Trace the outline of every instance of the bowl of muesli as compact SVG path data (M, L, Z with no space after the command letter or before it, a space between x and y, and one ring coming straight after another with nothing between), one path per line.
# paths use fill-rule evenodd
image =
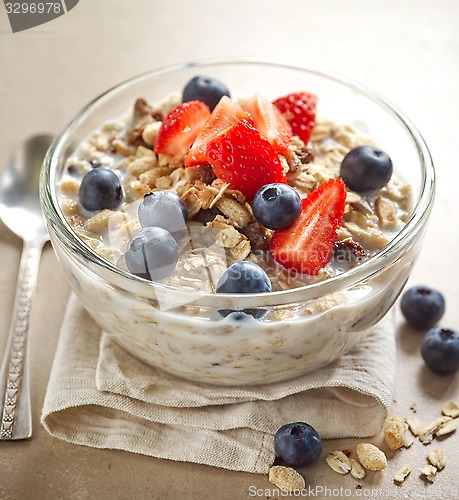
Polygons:
M148 364L195 382L228 385L264 384L289 379L317 369L349 351L390 309L403 287L419 251L434 197L434 169L428 149L417 129L394 105L372 90L348 78L320 68L295 66L271 61L247 59L190 62L148 72L112 88L82 109L53 143L44 162L41 180L42 204L53 247L75 294L100 327L124 348Z

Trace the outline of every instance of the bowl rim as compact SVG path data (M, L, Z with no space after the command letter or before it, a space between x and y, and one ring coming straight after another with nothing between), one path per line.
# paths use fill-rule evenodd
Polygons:
M408 246L425 225L432 209L435 193L435 171L432 158L425 140L410 119L394 104L378 92L364 84L340 73L315 65L291 63L270 58L250 57L202 59L178 63L164 66L139 74L113 86L93 99L78 112L55 139L48 151L44 160L41 175L40 194L45 220L51 219L53 229L58 229L60 239L70 247L76 255L94 264L105 279L117 278L123 280L126 285L130 283L137 287L144 287L146 295L153 290L169 295L178 295L182 301L213 307L224 302L219 298L226 298L236 305L241 302L240 307L290 304L320 297L353 286L370 277L395 260L399 251ZM80 239L68 223L60 208L55 187L55 170L62 147L72 132L91 112L94 106L109 99L118 92L145 79L192 68L234 65L260 65L306 72L338 83L365 96L389 113L405 130L415 144L421 171L421 179L419 196L414 206L410 217L404 226L386 246L365 262L345 272L319 282L295 288L267 293L247 294L219 294L185 290L160 283L146 280L133 275L100 256Z

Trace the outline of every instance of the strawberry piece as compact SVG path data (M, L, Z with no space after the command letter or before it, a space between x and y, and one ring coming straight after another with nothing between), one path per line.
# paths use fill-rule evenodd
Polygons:
M306 92L298 92L276 99L273 104L280 110L284 117L291 126L294 135L299 136L302 141L307 144L310 138L311 133L315 123L317 100L317 96Z
M207 157L213 168L215 175L224 181L230 183L232 188L241 191L250 202L258 190L263 186L270 183L285 183L286 179L277 153L268 141L248 122L244 120L240 120L221 134L210 141L207 147Z
M155 153L170 155L185 155L208 119L210 115L210 111L207 105L199 101L190 101L182 104L173 109L164 119L160 128L154 148Z
M292 135L292 129L290 125L276 106L261 96L257 94L243 108L248 111L252 117L254 125L264 138L266 138L278 153L285 154L288 147L291 141Z
M329 180L321 185L306 198L302 202L302 211L296 222L288 228L275 232L271 240L270 249L276 261L285 267L300 273L315 275L331 260L337 235L337 231L341 225L345 206L346 191L344 181L339 178Z
M212 112L207 122L197 137L192 146L185 159L185 166L189 167L198 165L208 163L206 152L207 146L212 139L236 123L239 119L245 119L251 123L251 116L227 96L223 96Z

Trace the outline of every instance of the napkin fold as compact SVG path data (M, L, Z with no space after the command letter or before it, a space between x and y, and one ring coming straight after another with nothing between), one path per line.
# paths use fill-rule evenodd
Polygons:
M147 365L127 352L98 327L73 294L68 304L48 385L42 413L42 423L51 435L72 443L100 448L119 449L160 458L192 462L253 473L266 473L274 460L273 435L280 426L288 422L306 421L316 428L323 438L364 437L373 435L380 430L391 403L395 372L395 347L393 318L389 315L368 331L363 341L349 353L321 369L296 379L273 384L241 387L225 387L189 382Z

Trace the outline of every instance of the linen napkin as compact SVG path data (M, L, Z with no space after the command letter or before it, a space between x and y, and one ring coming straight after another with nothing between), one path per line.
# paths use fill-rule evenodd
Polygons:
M44 402L42 423L49 433L68 442L100 448L119 449L161 458L192 462L253 473L266 473L274 460L273 435L282 424L302 420L313 425L323 438L366 437L376 434L381 428L391 402L395 371L395 345L393 320L389 315L368 331L363 341L347 355L319 370L293 380L267 385L240 387L223 387L189 382L148 366L127 352L98 327L76 298L72 295L68 304Z

